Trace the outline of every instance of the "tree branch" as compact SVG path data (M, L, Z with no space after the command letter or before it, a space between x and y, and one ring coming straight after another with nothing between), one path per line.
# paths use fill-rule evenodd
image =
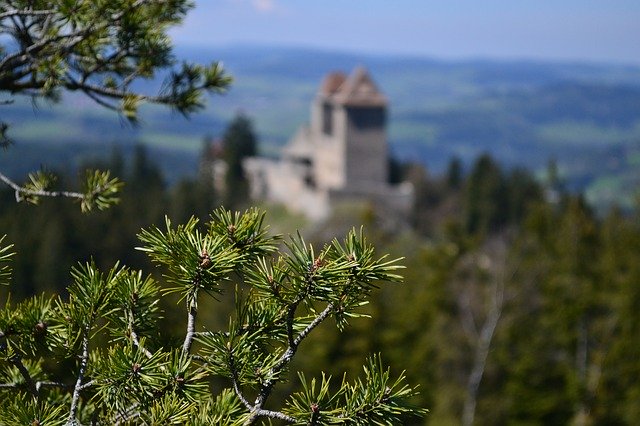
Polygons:
M242 393L239 385L239 381L237 375L237 369L236 371L233 355L231 352L229 355L229 367L231 372L233 388L236 395L247 409L250 411L254 411L254 406L251 405Z
M19 185L2 173L0 171L0 180L10 187L15 191L16 201L22 201L22 195L42 196L49 197L64 197L80 199L85 199L85 194L77 192L65 191L56 191L34 190L30 190L23 187Z
M49 16L54 14L56 10L47 9L41 10L21 9L23 10L15 9L11 9L13 10L8 10L0 14L0 19L3 19L12 17L31 16Z
M262 408L270 395L275 383L273 377L277 376L291 360L295 354L302 340L308 336L310 332L318 326L321 322L325 320L334 309L334 305L330 303L327 306L304 330L300 332L296 338L290 340L289 346L272 369L268 372L267 377L269 377L262 386L259 394L256 399L252 414L244 425L249 425L254 424L258 417L265 415ZM294 418L293 422L297 421Z
M30 374L24 365L20 356L16 355L11 357L10 361L18 370L24 379L26 385L29 392L36 396L38 395L38 389L35 383Z
M183 355L189 355L190 351L195 335L195 323L197 315L197 307L195 299L198 295L196 293L192 298L188 298L188 316L187 329L185 337L183 344L182 351Z
M90 329L85 327L82 343L82 354L80 360L80 367L73 393L69 416L67 422L67 426L78 426L77 417L77 413L80 397L80 391L84 388L83 385L84 375L88 364L89 354L89 337Z
M139 339L137 334L133 329L133 324L130 324L130 336L135 346L143 352L147 358L151 359L154 355L147 349L140 344Z
M257 417L267 417L284 421L290 423L298 423L298 420L283 413L269 410L261 409L255 412ZM244 423L247 424L253 424L251 423Z

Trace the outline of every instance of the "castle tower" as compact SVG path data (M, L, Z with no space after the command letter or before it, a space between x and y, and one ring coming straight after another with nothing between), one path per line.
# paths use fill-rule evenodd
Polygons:
M310 126L302 126L283 149L281 159L251 158L244 160L245 173L249 176L252 197L282 203L290 209L302 213L315 220L321 220L327 218L335 206L366 204L374 209L387 222L403 227L413 204L413 189L409 183L392 186L388 184L388 150L386 130L387 101L364 68L358 68L349 76L340 72L331 73L324 80L312 104Z
M311 132L313 139L315 181L319 188L356 190L386 185L388 170L388 151L385 127L387 101L364 68L357 68L350 77L340 72L329 74L324 81L312 107Z

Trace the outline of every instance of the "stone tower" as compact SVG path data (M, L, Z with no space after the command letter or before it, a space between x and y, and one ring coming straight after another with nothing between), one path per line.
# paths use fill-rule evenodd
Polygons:
M360 189L386 184L388 172L388 148L385 128L387 101L364 68L358 68L348 77L344 73L338 72L327 74L312 106L310 131L314 141L315 180L319 188L334 189Z
M278 160L262 158L250 158L245 160L244 167L250 182L251 196L256 199L282 203L291 210L303 213L312 219L321 220L329 216L334 206L345 203L368 203L380 214L398 223L404 223L413 204L413 189L409 183L392 186L388 184L388 148L386 132L387 101L364 68L357 68L350 76L340 72L331 73L326 76L312 104L310 125L301 127L282 150L282 157Z

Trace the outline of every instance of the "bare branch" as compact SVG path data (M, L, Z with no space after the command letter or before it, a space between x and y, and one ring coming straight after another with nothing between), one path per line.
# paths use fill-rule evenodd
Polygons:
M77 414L80 398L80 391L85 388L83 386L84 375L88 364L89 354L89 339L90 329L86 327L83 334L82 347L82 354L80 358L80 367L73 393L69 416L67 422L67 426L78 426Z
M242 393L239 385L239 381L237 375L237 371L235 367L235 364L234 360L232 352L230 355L229 366L231 372L232 378L232 382L235 394L249 411L254 411L254 406L251 405Z
M256 411L255 413L257 417L267 417L284 421L290 423L296 423L300 421L283 413L274 411L260 409L260 410ZM250 423L245 423L246 424L252 424Z
M145 355L149 359L153 357L153 354L147 349L141 345L137 334L133 329L133 325L131 323L130 328L130 336L135 346L142 351Z
M17 383L1 383L0 385L0 389L17 389L19 386L19 384Z
M195 298L198 296L194 296L193 300L189 300L188 311L188 316L187 329L185 337L183 344L182 351L184 355L188 355L190 351L195 335L195 323L197 315L197 308Z

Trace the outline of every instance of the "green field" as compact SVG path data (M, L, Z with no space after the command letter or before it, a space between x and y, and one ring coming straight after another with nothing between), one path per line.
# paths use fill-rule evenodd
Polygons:
M59 106L42 103L35 109L28 100L3 108L3 119L11 123L10 135L20 144L31 146L58 145L63 151L66 144L77 146L145 143L155 149L184 153L178 158L195 157L205 136L221 136L227 122L239 111L251 117L261 144L260 151L274 156L300 125L309 120L309 107L324 74L335 69L349 70L365 64L390 102L388 135L393 153L401 159L421 162L435 173L442 172L454 154L467 163L486 151L505 164L543 171L550 160L556 160L564 171L569 188L586 191L595 203L628 202L640 186L637 146L640 142L640 68L626 66L527 62L495 62L487 61L447 62L416 58L387 57L287 49L245 48L223 49L178 49L178 56L205 62L221 58L235 77L235 82L228 94L211 98L208 108L188 119L157 106L141 107L141 125L135 128L113 113L97 107L80 95L69 95ZM19 173L28 169L10 163L16 159L0 154L0 167ZM173 171L188 169L167 158L165 164ZM155 83L141 86L142 90L151 90ZM56 160L65 159L64 155L52 155Z

